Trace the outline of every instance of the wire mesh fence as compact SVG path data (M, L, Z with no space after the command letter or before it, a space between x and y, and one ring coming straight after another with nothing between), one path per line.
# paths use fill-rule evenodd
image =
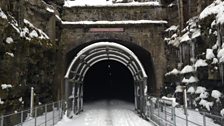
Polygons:
M160 126L204 126L224 126L224 117L216 115L211 114L206 112L200 112L193 110L187 109L187 111L181 108L173 107L171 101L164 100L155 98L150 98L147 104L147 110L146 114L147 118L153 121L159 125Z
M57 122L61 120L65 109L64 101L62 100L55 102L39 106L35 107L32 111L31 109L20 111L22 112L17 112L12 114L4 115L0 117L0 126L52 126L56 124Z

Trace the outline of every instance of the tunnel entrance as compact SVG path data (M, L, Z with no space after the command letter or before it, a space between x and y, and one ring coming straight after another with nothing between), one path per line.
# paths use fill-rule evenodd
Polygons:
M101 61L92 66L88 71L84 79L83 87L83 91L84 103L89 102L91 102L97 100L121 100L134 103L134 81L131 73L126 66L116 61L110 60L104 60L106 61Z
M77 114L83 110L83 102L101 99L119 99L129 101L134 101L135 105L135 109L140 113L144 114L146 111L146 103L148 87L148 77L144 68L142 64L136 55L131 50L124 46L120 44L112 42L98 42L89 45L85 47L79 51L71 62L67 70L65 77L65 99L67 104L67 108L68 114L72 112Z

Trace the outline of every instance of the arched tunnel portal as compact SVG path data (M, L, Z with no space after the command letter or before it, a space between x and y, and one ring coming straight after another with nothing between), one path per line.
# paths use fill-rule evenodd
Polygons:
M149 91L152 91L155 86L155 80L152 60L150 54L140 47L136 46L125 46L118 43L112 42L97 42L91 44L79 47L73 50L68 53L67 58L68 65L65 77L65 98L67 102L67 106L68 112L78 113L83 110L83 101L86 102L94 100L105 99L120 99L133 102L135 103L135 109L140 113L145 113L146 98Z

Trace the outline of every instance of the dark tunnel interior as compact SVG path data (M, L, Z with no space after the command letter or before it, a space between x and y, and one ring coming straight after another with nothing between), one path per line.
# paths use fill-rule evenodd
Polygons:
M83 85L84 87L83 94L84 92L84 102L90 102L98 100L112 100L116 99L117 100L121 100L129 102L134 102L134 81L131 73L128 68L124 65L116 61L108 60L104 60L106 61L101 61L97 63L90 67L90 68L85 76Z

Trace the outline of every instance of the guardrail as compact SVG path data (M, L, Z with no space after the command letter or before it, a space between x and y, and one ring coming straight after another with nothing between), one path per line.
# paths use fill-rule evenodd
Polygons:
M202 126L218 126L216 125L224 126L224 117L216 115L211 114L206 112L201 112L189 109L186 110L188 111L184 111L182 108L178 108L173 106L170 100L170 104L168 100L164 100L156 98L150 98L148 101L146 108L147 109L146 113L146 117L150 120L151 120L158 124L158 126ZM189 114L191 114L194 113L194 117L189 118Z
M55 124L62 119L62 117L64 113L64 108L65 108L63 99L62 101L61 99L60 101L54 102L48 104L42 105L35 107L31 112L31 109L24 110L19 112L17 112L10 114L6 115L2 115L0 118L0 126L51 126Z

